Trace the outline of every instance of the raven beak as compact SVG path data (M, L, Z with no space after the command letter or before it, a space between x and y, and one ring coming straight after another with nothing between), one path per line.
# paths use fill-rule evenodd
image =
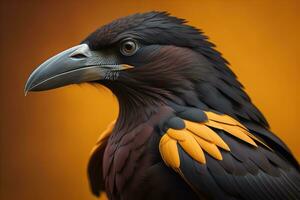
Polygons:
M133 68L132 66L125 64L116 64L119 62L115 56L108 54L104 54L100 52L96 51L91 51L87 44L82 44L77 46L70 48L60 53L49 59L43 63L36 69L32 73L26 83L25 88L25 94L29 91L40 91L52 89L71 84L75 84L84 82L88 82L105 79L107 75L117 71Z

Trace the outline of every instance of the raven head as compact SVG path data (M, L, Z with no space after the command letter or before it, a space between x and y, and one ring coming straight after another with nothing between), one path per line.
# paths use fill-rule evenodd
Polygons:
M205 54L209 55L212 45L200 31L190 26L186 25L184 20L170 16L164 12L151 12L147 13L131 15L114 21L109 24L104 26L97 30L85 39L81 44L66 50L49 59L39 66L30 76L25 87L25 92L32 91L39 91L51 89L71 84L85 82L96 82L104 84L114 90L121 85L128 88L142 89L146 90L151 89L158 93L163 93L166 95L176 88L183 88L191 86L189 82L183 82L183 80L194 81L201 79L201 74L207 70L200 66L204 64L206 69L210 64L205 58ZM217 53L214 59L219 60L223 59Z
M25 92L46 90L72 84L86 82L99 83L109 88L117 97L120 104L120 113L127 109L127 114L137 113L135 119L141 115L137 111L148 110L149 105L168 104L172 103L203 108L207 106L223 113L249 118L249 116L257 121L266 122L263 117L251 103L248 96L234 74L227 65L228 63L207 39L201 31L187 24L185 20L174 17L165 12L150 12L141 14L134 14L114 21L100 28L88 36L81 44L66 50L47 60L32 73L25 86ZM251 115L255 111L257 117ZM138 109L142 107L146 109Z

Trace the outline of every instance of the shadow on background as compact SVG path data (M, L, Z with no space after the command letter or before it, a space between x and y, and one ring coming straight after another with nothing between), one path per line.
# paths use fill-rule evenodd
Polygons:
M24 83L32 70L44 60L60 51L77 44L88 34L96 28L118 17L137 12L156 10L166 10L177 16L187 19L193 25L202 28L229 61L255 103L267 117L273 130L287 143L298 158L300 158L299 139L299 97L300 31L299 4L294 1L231 1L181 1L142 1L138 0L124 1L63 1L25 1L7 0L1 1L0 60L1 115L0 120L1 137L0 141L1 169L0 186L0 199L7 200L21 199L26 200L38 199L43 200L83 200L94 199L89 191L86 173L86 164L91 150L99 134L112 119L116 117L118 109L116 100L107 89L91 87L86 84L64 88L42 93L32 93L25 98L23 92Z

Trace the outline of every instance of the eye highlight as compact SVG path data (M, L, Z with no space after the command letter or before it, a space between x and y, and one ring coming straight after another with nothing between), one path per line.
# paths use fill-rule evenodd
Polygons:
M134 55L137 51L139 47L136 41L132 40L125 40L127 41L123 41L121 44L120 48L120 52L125 56L130 56Z

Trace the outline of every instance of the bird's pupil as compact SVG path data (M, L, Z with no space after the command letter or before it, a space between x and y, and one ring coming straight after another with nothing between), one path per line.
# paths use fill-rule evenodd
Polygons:
M129 43L125 44L125 49L129 51L133 49L133 48L132 44L127 44Z

